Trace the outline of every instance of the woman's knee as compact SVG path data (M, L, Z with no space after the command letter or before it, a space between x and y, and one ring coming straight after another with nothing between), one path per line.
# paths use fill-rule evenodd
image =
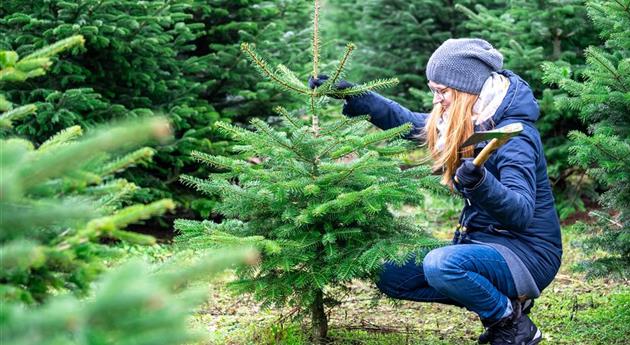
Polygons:
M457 272L459 268L456 261L457 261L453 252L453 246L447 246L435 249L429 252L425 257L423 261L423 269L429 285L437 289L441 289L449 286L448 279L453 273Z

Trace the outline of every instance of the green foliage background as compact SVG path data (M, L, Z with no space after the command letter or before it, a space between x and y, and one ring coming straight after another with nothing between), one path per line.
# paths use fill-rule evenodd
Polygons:
M202 280L235 263L254 258L256 253L242 248L214 252L193 263L179 260L168 267L154 267L134 260L111 272L103 273L116 256L121 257L123 251L103 241L117 241L126 244L153 245L156 241L153 237L124 230L127 226L174 209L174 202L167 198L148 204L134 204L123 208L123 203L138 186L114 176L127 168L150 160L155 151L148 147L132 150L143 144L168 141L171 136L170 123L164 118L130 120L92 130L85 137L80 126L73 126L65 129L38 145L14 136L13 127L31 116L37 116L38 107L32 104L18 105L9 102L2 92L0 96L0 214L0 343L25 345L39 344L182 344L204 338L189 331L187 320L190 310L202 301L204 294L189 288L187 284ZM85 44L84 36L74 35L21 57L16 51L0 50L0 85L3 91L10 89L17 83L43 76L50 67L54 56Z
M83 34L87 42L81 53L54 65L48 77L40 78L36 86L29 82L7 93L9 100L38 104L40 114L16 126L17 133L37 142L70 125L92 126L110 119L159 113L172 120L177 140L159 149L153 163L129 170L124 176L144 188L134 196L139 201L151 201L161 197L172 197L183 203L182 213L191 208L207 217L216 201L196 197L176 181L181 173L202 177L208 170L193 164L188 155L193 150L221 154L229 144L212 129L212 123L222 119L246 123L250 117L268 118L274 105L292 103L269 83L250 72L238 45L244 41L255 42L271 61L281 61L302 76L306 77L310 31L304 24L310 17L310 0L266 1L150 1L139 3L131 1L8 1L0 4L0 48L24 53L73 34ZM587 130L574 111L557 107L552 99L560 93L556 86L543 84L541 64L545 61L561 62L566 70L579 78L585 65L584 50L590 45L598 45L598 34L587 15L585 3L580 0L542 2L520 1L467 1L417 0L404 2L340 0L323 2L322 34L332 39L323 44L322 61L333 61L333 53L349 41L359 43L352 70L345 76L350 80L359 82L385 76L396 76L401 82L385 95L415 110L429 110L429 103L424 68L431 52L449 37L481 37L489 40L504 53L506 67L524 76L540 101L542 116L538 124L545 141L550 176L555 188L561 218L566 218L577 211L585 211L585 203L597 197L599 184L585 175L585 170L569 163L567 133L572 130Z
M233 262L243 260L242 253L232 257L226 252L180 273L153 274L157 269L134 263L99 278L112 262L113 242L155 243L155 238L124 230L131 225L151 218L170 232L173 217L209 218L204 222L179 223L180 230L189 229L188 246L198 249L224 242L256 243L269 259L269 273L286 263L315 265L310 260L329 250L330 263L347 250L356 233L314 232L316 254L303 252L292 259L273 254L277 247L310 239L295 237L297 230L335 207L363 202L357 197L377 174L399 175L397 158L385 161L375 158L404 151L398 140L382 148L373 144L403 133L371 131L361 122L348 124L353 131L335 132L347 140L316 166L325 170L322 179L368 169L349 184L340 201L327 184L306 183L290 175L303 168L276 144L289 142L310 155L323 147L330 136L301 141L309 130L304 117L317 106L323 129L345 121L328 115L338 113L340 102L303 102L296 94L286 93L252 70L240 43L253 42L269 64L284 63L274 71L303 91L312 67L310 61L312 0L147 0L0 0L0 213L0 295L4 306L0 320L0 341L19 344L67 342L69 337L86 336L86 344L143 340L152 344L192 341L183 320L198 301L192 294L177 295L178 290L203 273L213 273ZM349 40L357 44L351 67L340 76L358 84L378 78L398 78L399 83L382 94L416 111L430 110L430 99L424 69L430 55L447 37L479 37L487 39L505 55L505 65L528 80L541 106L541 118L537 125L542 135L559 212L562 220L586 219L574 228L581 233L581 248L600 257L577 266L627 279L630 255L630 0L477 1L415 0L322 1L321 72L335 71L336 55ZM334 269L303 280L307 305L316 298L323 285L371 275L380 259L393 256L398 243L381 244L376 239L358 266L342 262L340 268L353 273L342 279ZM285 234L260 219L255 203L270 199L267 188L287 197L274 205L275 222L286 222L277 209L292 209L299 224L284 224ZM395 193L413 183L404 179L408 185L378 189L377 202L360 204L365 214L391 217L386 198L416 203ZM294 280L271 279L266 290L276 293L268 302L286 302ZM323 87L328 96L343 96L393 84L392 80L379 80L344 91L334 91L329 84ZM287 180L269 188L265 169L241 169L260 159L259 155L271 158L259 166L284 175ZM426 170L408 170L426 194L437 194ZM224 217L242 221L229 236L216 231ZM361 153L355 166L333 161L350 152ZM237 143L216 128L218 124L249 139ZM155 133L156 126L172 134L173 140L141 147L166 133ZM191 184L212 193L203 197L180 182L181 175ZM273 111L279 104L293 111L279 111L283 129ZM337 218L361 216L353 212L334 212ZM176 216L163 213L176 206L170 198L179 205ZM116 309L122 319L102 317ZM300 213L286 205L303 202ZM256 291L253 280L240 282ZM133 327L121 328L121 322L136 322ZM112 339L111 328L124 329ZM90 302L80 298L95 291ZM152 325L164 328L153 334ZM261 228L268 239L259 238ZM251 221L257 228L242 225Z
M79 54L54 64L47 77L15 86L6 92L8 100L36 104L41 111L15 127L16 133L38 143L58 131L72 125L80 125L87 128L112 119L144 116L156 113L167 117L173 125L176 141L160 148L152 164L127 171L124 177L146 188L135 195L136 200L148 202L164 196L172 197L190 207L189 191L176 182L180 173L198 174L189 157L190 151L219 152L225 148L225 143L215 137L211 124L220 119L244 120L253 116L267 117L280 97L275 89L244 70L246 63L239 49L240 41L251 40L263 46L280 43L292 49L275 52L276 56L298 58L302 47L308 46L308 35L294 30L294 26L308 18L309 8L307 1L290 0L277 2L256 0L246 1L124 1L102 0L74 1L7 1L0 3L0 49L11 50L24 54L71 35L82 34L86 41ZM203 210L203 202L196 203Z

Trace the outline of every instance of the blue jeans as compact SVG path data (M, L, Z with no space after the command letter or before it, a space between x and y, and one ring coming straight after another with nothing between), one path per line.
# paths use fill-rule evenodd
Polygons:
M384 265L377 286L384 293L392 298L424 302L435 302L460 306L478 314L480 318L494 321L502 318L510 310L509 299L517 297L515 285L507 264L500 254L492 247L480 244L460 244L446 246L432 250L425 257L421 265L415 263L414 257L401 266L389 262Z

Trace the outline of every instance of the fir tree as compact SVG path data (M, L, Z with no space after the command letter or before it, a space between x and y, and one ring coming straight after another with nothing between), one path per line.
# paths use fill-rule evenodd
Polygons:
M52 297L45 304L26 308L21 305L3 302L0 323L0 343L16 345L55 345L59 344L104 345L161 345L188 344L205 339L203 333L191 331L189 323L189 316L194 307L202 303L206 294L204 290L191 287L192 283L205 280L223 269L255 257L251 251L243 250L209 252L192 264L179 261L156 267L133 260L103 275L96 283L93 295L88 299L79 299L72 295L64 294Z
M270 115L273 102L281 99L269 85L254 83L257 79L242 73L245 63L239 49L239 41L256 37L258 42L276 42L282 39L280 30L288 28L283 24L278 24L278 17L299 16L292 12L302 0L289 0L276 3L261 0L233 1L220 0L204 1L187 1L155 0L146 1L118 0L22 1L9 0L0 2L0 49L15 50L22 55L71 35L82 34L85 38L85 50L79 55L60 61L51 67L51 75L38 80L37 84L25 83L7 92L8 99L22 103L36 103L40 113L17 125L16 131L37 143L63 129L73 125L88 127L114 119L143 116L156 112L170 118L177 141L159 148L153 163L127 171L123 177L143 187L134 197L137 201L148 202L163 197L174 197L186 206L190 191L180 186L177 179L181 172L196 175L201 173L189 158L192 149L219 154L227 144L216 138L210 129L212 124L222 118ZM255 86L267 97L254 101L252 95ZM295 44L303 35L296 34L286 39Z
M608 249L612 256L599 261L606 267L627 272L630 262L630 178L630 100L628 96L630 91L630 0L622 1L586 1L589 15L605 40L603 47L592 46L586 51L587 65L582 79L572 78L571 71L561 64L545 63L544 68L546 82L558 85L567 94L556 99L557 106L577 112L589 128L588 134L576 131L571 132L569 136L572 142L570 161L586 170L591 176L609 189L601 195L600 202L611 214L594 212L602 222L590 226L593 237L587 243L595 247Z
M273 107L287 103L286 95L282 94L268 82L249 72L249 67L247 58L240 49L240 42L246 41L257 42L260 49L269 50L280 45L285 46L284 50L274 50L271 58L282 60L288 65L300 72L307 72L308 66L302 62L307 55L310 40L307 30L302 30L303 22L309 19L308 0L287 0L271 2L263 0L232 1L228 0L200 0L193 5L194 20L204 25L204 34L195 41L195 55L203 55L209 69L210 84L204 94L204 99L208 100L225 117L239 121L246 121L252 117L265 117L273 114Z
M498 48L504 54L504 66L520 75L528 82L539 101L542 116L536 124L544 140L549 175L554 187L560 219L564 219L577 211L585 211L584 198L593 198L595 186L584 179L584 170L568 162L570 142L566 139L570 130L582 130L586 129L572 110L558 108L553 101L554 97L563 91L544 84L541 66L544 61L556 61L579 75L584 67L585 61L583 52L586 47L597 42L597 33L587 16L586 8L581 0L563 1L531 1L519 0L509 2L505 8L493 9L477 4L473 9L459 4L455 6L470 19L463 25L473 36L485 38Z
M0 289L0 343L21 345L50 344L184 344L201 338L190 331L187 320L192 307L200 303L204 293L187 288L192 281L202 280L231 264L254 258L251 251L214 252L192 265L177 262L163 268L150 267L138 262L129 263L101 278L95 293L89 299L79 300L75 294L88 292L113 253L112 248L99 243L100 239L111 238L145 244L154 243L154 238L124 231L127 225L173 209L173 202L167 199L144 205L121 206L121 201L138 187L122 179L113 178L113 174L133 165L149 161L154 152L151 148L143 148L123 154L152 138L164 140L170 136L170 125L163 118L128 123L94 132L79 142L75 139L82 135L81 127L75 126L60 132L37 147L24 139L10 138L12 126L39 111L35 105L15 106L1 96L3 113L0 118L4 132L0 144ZM84 43L83 36L73 36L21 58L15 51L0 51L0 82L5 90L7 81L14 82L42 76L51 65L51 56Z
M483 37L499 48L504 56L504 67L518 73L529 83L532 88L540 93L544 88L540 66L545 61L561 61L574 65L580 65L584 62L581 51L589 45L596 42L597 37L589 20L583 2L578 0L562 1L535 2L522 0L510 1L506 8L490 9L478 4L474 5L474 10L459 4L454 7L471 19L463 24L473 35Z
M72 140L81 134L80 127L73 127L61 132L35 149L31 143L22 139L5 139L1 140L2 172L0 207L0 242L2 246L2 272L0 279L3 300L19 300L29 303L45 300L55 289L67 289L85 293L91 282L105 267L104 257L112 254L105 245L99 243L99 238L110 238L146 244L154 244L154 238L124 231L126 226L173 209L174 203L166 198L148 205L133 205L121 208L122 201L138 187L124 180L113 178L113 174L129 166L150 160L153 149L144 148L122 155L118 154L111 156L104 153L130 149L156 136L163 137L167 122L155 120L150 123L128 124L93 134L80 141Z
M474 4L482 4L492 8L505 8L504 3L494 0L475 1L465 0L422 0L400 1L376 0L339 0L327 4L335 9L332 16L328 18L328 24L334 28L329 30L345 41L350 39L356 42L361 42L361 48L357 52L355 68L349 74L349 80L368 80L383 75L396 75L401 82L390 93L390 97L413 109L422 109L431 105L431 97L426 88L426 81L425 67L431 54L447 38L466 37L470 34L465 27L465 15L455 9L456 5L472 6Z
M27 117L37 113L37 105L15 106L1 96L4 113L0 117L5 131L0 142L0 170L2 177L0 184L0 247L2 270L0 277L0 295L3 301L42 302L55 290L64 289L85 292L95 277L105 266L103 260L107 247L98 243L99 238L108 237L144 243L153 243L153 238L123 231L127 225L174 208L173 202L167 199L148 205L137 205L121 208L122 202L138 187L126 181L114 178L114 174L130 166L150 161L154 151L148 147L129 152L153 138L168 138L171 126L163 118L141 123L127 123L117 127L96 132L81 141L74 140L83 134L80 126L71 127L50 138L38 147L23 139L10 137L10 129ZM16 82L42 76L51 65L51 57L64 50L71 49L85 42L82 36L74 36L50 45L22 58L14 51L0 51L0 84L4 90Z
M414 225L412 220L396 216L394 210L404 204L421 204L426 190L442 190L427 166L420 166L401 171L396 155L408 149L399 138L410 130L409 124L385 131L364 132L369 125L365 118L346 118L321 123L322 107L328 97L352 96L395 84L395 79L377 80L343 90L332 87L343 75L355 45L349 44L327 83L312 91L293 72L283 65L272 67L256 51L252 44L243 43L242 49L262 75L283 91L296 95L306 101L309 123L280 106L277 111L284 121L284 128L278 131L259 119L251 120L252 131L222 121L216 126L239 144L234 147L241 155L237 158L193 152L193 157L203 163L223 171L205 179L182 175L182 182L208 195L220 197L221 202L213 210L226 218L221 222L176 220L176 228L181 234L175 239L183 247L203 248L247 243L259 247L262 253L261 264L236 271L239 279L231 284L238 292L252 292L265 306L290 304L303 308L311 315L314 342L323 343L327 335L327 319L323 308L335 298L325 295L325 288L340 285L356 278L372 278L387 258L401 263L415 252L420 261L424 252L442 244ZM319 72L319 48L321 44L318 31L319 5L315 2L312 54L313 62L311 75L317 76Z
M265 118L274 115L273 107L294 102L280 92L267 81L250 72L247 58L240 48L240 41L256 41L260 48L268 50L282 44L286 49L274 51L272 58L285 61L292 67L305 72L308 67L304 64L300 65L301 58L308 54L309 37L307 30L301 30L304 21L308 19L308 7L304 6L309 0L284 0L280 1L254 0L239 1L223 0L194 0L189 12L193 15L191 22L203 25L203 34L193 41L195 48L191 54L203 61L203 68L206 72L207 88L200 96L212 105L221 118L244 123L253 117ZM202 127L198 126L194 130L197 137L213 145L204 152L215 154L223 154L228 145L220 134L213 130L213 126ZM217 201L211 198L202 198L192 195L186 198L185 203L204 217L208 217L213 206ZM187 161L187 165L178 171L201 177L207 175L208 167L199 165L191 161ZM191 150L201 151L198 144L192 141L187 143L184 159L189 160ZM177 175L169 175L170 189L182 187L176 182ZM187 187L177 193L181 195L191 193Z

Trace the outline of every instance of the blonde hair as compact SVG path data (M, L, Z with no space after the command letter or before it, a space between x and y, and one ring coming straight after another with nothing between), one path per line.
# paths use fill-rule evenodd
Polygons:
M442 171L442 176L441 183L453 188L452 178L463 157L473 157L474 147L470 146L460 149L460 145L474 132L474 128L472 119L473 107L479 95L472 94L452 89L450 89L453 95L451 103L449 107L444 136L444 146L440 149L437 147L438 133L437 125L444 112L440 104L435 104L431 112L429 119L426 125L426 142L434 162L433 169Z

